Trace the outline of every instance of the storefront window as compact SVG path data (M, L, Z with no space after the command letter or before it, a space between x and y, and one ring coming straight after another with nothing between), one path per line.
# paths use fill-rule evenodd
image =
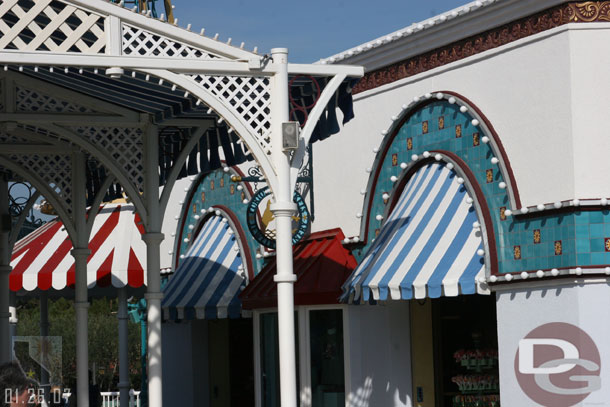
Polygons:
M311 310L310 315L310 338L312 407L339 407L345 405L344 362L343 331L342 310Z
M500 407L499 396L498 354L496 312L494 297L473 295L454 298L445 298L434 301L436 314L436 340L437 352L436 356L438 385L443 406L458 407Z

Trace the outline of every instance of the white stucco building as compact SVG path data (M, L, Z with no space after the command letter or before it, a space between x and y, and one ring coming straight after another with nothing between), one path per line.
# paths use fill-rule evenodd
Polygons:
M297 308L301 406L463 406L476 401L485 406L574 405L608 405L609 349L605 343L610 323L603 310L607 304L610 267L610 218L606 174L610 173L605 119L610 103L610 84L603 73L610 57L603 50L610 35L610 5L607 1L504 0L474 2L321 60L321 64L353 64L365 67L365 77L352 88L355 117L335 136L313 146L314 219L311 225L312 236L297 247L295 264L337 255L334 261L321 267L303 266L296 285ZM253 346L252 354L252 392L257 406L278 406L266 364L275 363L266 344L273 341L273 290L269 284L273 261L246 232L242 245L250 247L252 266L242 298L244 309L252 310L252 336L237 346ZM229 192L210 189L210 181L231 176L215 173L200 176L191 189L188 208L222 207L239 215L246 207ZM331 276L340 263L354 273L346 279L341 300L321 300L320 290L336 290L340 284L314 285L308 275ZM315 370L339 354L342 359L342 380L325 378ZM225 372L220 386L214 379L201 379L212 406L215 391L229 393L231 372ZM176 237L190 239L188 224L198 224L183 210ZM325 338L330 353L318 355L317 341L324 331L333 336L340 325L341 337ZM203 322L165 324L167 330L195 332ZM313 250L314 244L340 241L344 249ZM194 350L210 336L191 334L187 348ZM244 217L231 226L236 229L248 229ZM208 347L202 363L212 355L214 347ZM302 194L312 210L309 193ZM175 363L193 357L189 352ZM220 405L231 405L228 395ZM211 377L218 369L210 363ZM323 309L325 321L316 319ZM176 255L186 252L177 245ZM205 203L198 198L205 191Z

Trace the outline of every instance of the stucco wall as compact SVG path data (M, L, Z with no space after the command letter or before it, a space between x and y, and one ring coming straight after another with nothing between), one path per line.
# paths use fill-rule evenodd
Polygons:
M610 162L607 158L610 147L610 138L608 134L608 128L605 122L610 108L610 81L607 76L607 68L610 62L610 54L602 51L610 38L610 25L606 23L594 23L596 24L577 25L570 31L571 95L572 132L573 143L575 192L577 198L600 198L610 196L610 187L607 181L607 175L610 170Z
M502 405L511 406L530 406L533 402L520 387L515 372L515 358L519 343L530 331L544 324L555 322L569 323L579 328L591 337L598 349L601 357L601 389L592 393L583 401L582 405L610 406L610 387L606 384L610 377L610 366L607 362L610 356L610 346L607 339L610 335L610 318L607 312L599 312L610 308L610 288L607 281L602 280L597 283L589 281L587 285L581 284L560 285L536 288L522 289L516 288L510 291L505 291L497 293L497 305L500 375L500 385ZM582 356L583 346L590 347L581 339L575 345L579 348ZM584 385L578 378L574 378L576 388ZM538 359L538 363L543 363L544 359ZM552 381L559 383L556 376ZM560 329L555 334L561 335ZM561 358L561 351L556 356Z
M458 92L475 104L491 122L504 146L514 173L523 206L528 206L576 198L599 198L610 194L603 185L603 175L608 173L610 162L602 159L610 141L605 135L603 116L610 106L609 85L600 70L608 64L609 55L600 55L601 43L607 41L609 26L603 23L586 25L571 24L541 33L454 63L381 87L355 95L355 117L338 135L315 145L314 164L316 207L315 231L340 226L348 237L359 234L360 222L354 214L362 211L363 196L359 192L366 187L369 175L364 169L372 166L375 155L372 150L379 146L383 137L381 131L391 127L391 116L400 114L401 106L426 93L441 90Z
M349 353L345 356L350 358L349 383L350 392L346 397L346 406L353 407L373 407L377 406L396 407L412 407L412 393L409 322L409 304L405 301L389 302L385 305L370 306L364 305L348 307L349 345Z

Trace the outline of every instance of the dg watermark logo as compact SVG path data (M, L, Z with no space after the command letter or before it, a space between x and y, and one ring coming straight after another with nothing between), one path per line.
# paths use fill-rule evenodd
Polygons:
M570 324L557 322L543 325L531 331L519 343L519 347L515 357L514 366L517 379L522 389L528 397L542 406L555 407L571 407L581 402L593 392L601 389L601 380L600 376L601 362L598 348L590 336L579 328Z

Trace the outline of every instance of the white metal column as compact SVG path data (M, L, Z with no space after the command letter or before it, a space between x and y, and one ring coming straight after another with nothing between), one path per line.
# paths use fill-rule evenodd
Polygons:
M49 324L48 301L48 294L46 291L42 291L39 298L40 300L40 340L43 341L47 339L49 335ZM49 379L49 372L41 365L41 377L40 384L44 391L45 398L48 396L50 388ZM41 351L42 351L41 358L44 361L46 357L47 346L42 346Z
M161 292L160 259L160 245L164 237L161 231L161 222L162 218L159 207L159 183L158 160L158 137L157 126L149 124L146 130L144 141L145 181L145 195L147 215L146 220L147 232L143 236L147 249L147 291L145 295L147 302L148 344L148 358L147 362L148 374L148 396L149 407L162 407L162 349L161 326L161 300L163 296Z
M9 318L10 326L9 344L12 344L12 338L17 336L17 328L18 318L16 308L16 295L14 292L10 292L9 297L9 304L10 320ZM9 352L11 359L13 355L13 350L10 348Z
M284 48L276 48L271 50L273 61L278 66L278 70L273 79L271 107L272 131L272 149L274 165L277 173L277 189L274 193L275 201L270 208L275 216L276 228L276 258L277 270L273 280L277 283L278 303L278 318L280 377L280 387L281 407L297 407L297 401L294 305L294 285L296 278L293 271L292 232L292 217L296 211L296 205L293 201L290 178L290 156L283 152L282 131L282 123L289 120L288 73L287 60L288 50Z
M75 153L73 160L73 215L74 225L76 232L75 243L73 240L73 249L71 253L75 260L75 301L74 305L76 313L76 343L77 405L81 407L89 407L88 348L88 309L87 262L90 252L88 245L88 237L86 223L86 198L85 193L86 189L85 176L85 156L81 153Z
M130 384L129 380L128 339L128 322L127 299L127 287L123 287L118 290L118 313L119 355L119 381L118 386L120 393L120 397L119 401L121 406L129 406L129 396Z
M12 269L10 266L11 250L9 241L10 237L10 223L9 206L8 183L3 174L0 174L0 363L9 361L11 357L10 346L10 331L9 294L9 275Z

